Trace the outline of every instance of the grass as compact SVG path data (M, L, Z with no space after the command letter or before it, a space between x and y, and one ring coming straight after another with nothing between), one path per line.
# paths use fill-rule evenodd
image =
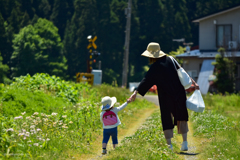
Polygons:
M238 114L240 110L239 106L240 102L239 95L234 94L225 96L219 95L209 95L211 94L204 96L205 106L206 104L206 110L202 113L197 113L191 112L191 118L193 122L194 126L195 133L194 134L199 137L205 137L211 140L207 143L203 143L205 147L201 156L202 159L240 159L240 154L239 150L240 146L240 129L239 127L240 123L240 119Z
M166 144L166 140L165 140L160 119L160 113L155 112L152 116L148 118L144 124L137 131L134 135L127 137L124 138L121 146L117 147L115 150L111 151L110 152L104 159L113 160L117 159L120 160L139 159L140 160L152 159L150 160L167 159L177 159L177 155L169 149L167 145Z
M108 85L103 85L91 88L88 84L76 84L69 82L62 81L57 77L52 77L41 74L31 77L30 76L22 77L9 86L0 85L0 98L1 102L0 117L0 158L7 159L66 159L73 158L77 152L77 157L90 152L89 148L93 147L96 140L102 133L102 125L99 118L101 103L101 98L106 95L111 96L116 96L118 100L116 106L121 105L131 94L128 90ZM135 103L130 104L131 106L127 107L119 115L122 122L121 128L125 127L125 120L129 117L133 116L139 109L143 109L150 105L149 102L138 99Z

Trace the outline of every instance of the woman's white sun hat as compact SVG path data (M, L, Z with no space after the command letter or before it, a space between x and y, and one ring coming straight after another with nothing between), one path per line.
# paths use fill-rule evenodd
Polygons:
M146 57L153 58L158 58L162 57L166 55L163 51L161 51L160 45L158 43L152 42L148 44L147 48L148 49L144 51L141 55Z
M105 111L106 110L110 109L116 102L117 101L116 97L112 97L106 96L107 97L103 97L101 102L102 104L101 110Z

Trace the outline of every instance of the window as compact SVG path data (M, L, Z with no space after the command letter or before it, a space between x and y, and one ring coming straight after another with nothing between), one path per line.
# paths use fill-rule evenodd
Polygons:
M217 25L216 28L217 26L216 35L217 35L216 38L216 46L219 47L224 47L228 46L228 42L232 40L232 25Z
M187 72L189 76L195 80L196 82L198 75L196 70L188 70Z

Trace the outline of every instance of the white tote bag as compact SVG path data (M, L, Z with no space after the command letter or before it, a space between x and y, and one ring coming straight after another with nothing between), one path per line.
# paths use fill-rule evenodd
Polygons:
M195 90L191 96L187 99L186 104L187 108L193 111L198 112L203 112L205 108L205 106L200 90Z
M186 73L186 72L179 64L172 56L169 56L171 59L173 63L176 70L177 70L178 76L180 80L181 83L185 89L187 89L191 87L192 83L190 76ZM179 67L179 68L178 70L174 62L174 60Z

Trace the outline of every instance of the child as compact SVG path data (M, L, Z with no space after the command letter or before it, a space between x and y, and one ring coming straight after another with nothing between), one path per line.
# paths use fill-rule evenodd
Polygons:
M102 150L103 148L102 154L106 154L107 152L106 148L109 140L110 136L112 137L113 147L114 149L118 143L117 132L117 126L121 124L121 122L117 114L117 113L123 109L127 106L127 104L131 102L129 98L127 101L119 107L116 107L115 109L114 104L117 102L116 97L111 97L107 96L103 98L102 99L101 104L102 102L102 109L101 107L102 112L100 114L100 119L103 124L103 133Z

